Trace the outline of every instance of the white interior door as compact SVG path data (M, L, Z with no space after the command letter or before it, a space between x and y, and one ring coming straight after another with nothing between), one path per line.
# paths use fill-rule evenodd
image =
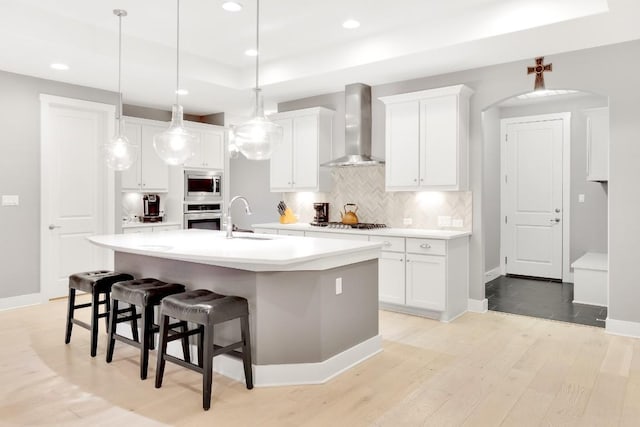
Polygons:
M72 273L104 268L111 269L114 264L110 252L89 243L86 238L92 235L113 232L114 217L113 182L113 172L109 173L102 158L100 148L107 140L113 129L115 108L109 105L43 95L41 99L41 150L42 154L41 205L41 293L47 298L66 296L68 291L68 276Z
M563 132L564 126L563 119L506 123L506 136L503 148L503 165L506 172L504 180L503 202L504 228L504 253L506 257L505 269L507 274L513 274L556 279L562 279L563 265Z

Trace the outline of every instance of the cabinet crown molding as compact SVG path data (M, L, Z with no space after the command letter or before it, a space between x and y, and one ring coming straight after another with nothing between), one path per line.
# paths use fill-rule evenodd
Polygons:
M336 111L323 107L312 107L310 108L299 109L282 112L275 113L268 116L271 120L287 118L309 115L333 115Z
M391 104L410 101L449 95L459 95L468 98L475 92L472 89L465 85L461 84L462 85L456 85L438 88L424 90L387 96L377 98L385 104Z

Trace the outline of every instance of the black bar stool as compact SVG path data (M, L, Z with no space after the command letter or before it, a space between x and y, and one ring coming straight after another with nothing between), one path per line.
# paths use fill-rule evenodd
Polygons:
M175 294L185 292L185 286L181 284L168 283L152 278L142 278L144 279L124 281L114 284L111 291L111 297L112 313L116 313L120 302L124 302L134 307L138 306L141 310L141 314L134 313L130 316L122 317L112 314L109 319L109 337L106 358L107 364L112 361L116 339L141 349L140 360L140 377L143 381L147 376L148 368L149 350L154 348L154 333L160 329L154 323L154 307L158 306L163 298ZM137 318L141 318L142 324L142 340L128 338L117 334L117 324L124 322L136 322ZM183 354L185 359L188 363L190 359L188 336L183 339ZM168 326L171 328L181 326L184 333L188 331L188 326L186 320Z
M69 276L69 286L67 320L66 325L65 344L69 343L71 339L73 325L75 324L91 331L91 347L90 354L95 358L97 347L98 323L99 318L105 318L105 323L108 328L108 319L110 308L110 301L109 297L112 285L120 281L124 281L133 279L133 275L104 270L94 271L77 273ZM74 318L75 309L86 308L91 306L91 320L90 325ZM92 298L90 303L75 304L76 291L80 290L91 294ZM137 324L132 324L132 332L137 341ZM131 312L135 313L135 307L131 307L120 311L120 313ZM99 313L99 305L105 305L105 309L103 313ZM100 300L100 294L104 294L104 299Z
M245 379L247 389L253 389L249 324L248 317L249 313L247 300L241 297L220 295L207 290L200 289L170 296L162 300L160 308L160 330L155 387L160 388L162 384L165 362L169 361L203 374L203 409L209 410L211 402L212 372L213 357L222 354L228 353L242 358L244 367ZM166 354L167 345L168 341L199 334L198 359L198 366ZM224 347L213 344L214 325L234 319L240 319L241 325L241 340L237 342ZM169 317L196 324L197 328L168 337L169 323ZM237 351L238 348L242 348L242 352Z

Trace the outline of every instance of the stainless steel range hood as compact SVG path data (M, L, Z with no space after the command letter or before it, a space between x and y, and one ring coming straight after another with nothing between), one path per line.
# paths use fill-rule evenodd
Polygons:
M370 86L360 83L356 83L345 86L345 156L336 159L321 165L327 167L368 166L384 164L384 161L371 156L371 90Z

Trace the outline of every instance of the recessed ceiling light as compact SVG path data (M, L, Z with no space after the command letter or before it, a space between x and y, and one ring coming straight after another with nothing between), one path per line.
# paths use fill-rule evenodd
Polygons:
M360 22L356 20L352 19L347 19L349 20L344 21L342 25L344 29L355 29L359 27L360 27Z
M190 92L186 89L178 89L177 91L176 89L176 94L179 95L188 95L189 93Z
M255 49L249 49L245 51L245 55L254 57L258 55L258 51Z
M60 63L52 63L51 65L50 63L50 68L51 68L55 70L68 70L69 68L70 67L66 64Z
M241 11L243 7L240 3L233 1L226 1L222 4L222 8L227 11L232 12L237 12Z

